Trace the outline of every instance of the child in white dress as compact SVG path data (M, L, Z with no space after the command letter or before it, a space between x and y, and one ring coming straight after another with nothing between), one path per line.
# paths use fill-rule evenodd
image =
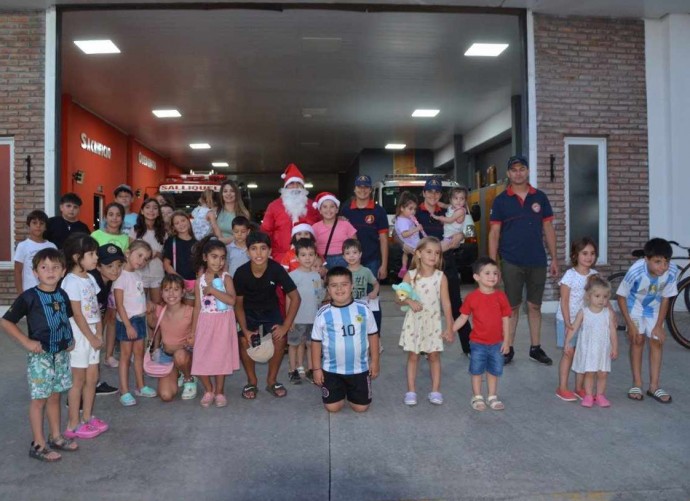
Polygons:
M585 288L585 307L578 313L572 326L567 329L566 345L564 349L569 352L573 350L570 341L579 328L579 337L572 367L573 371L579 374L584 373L584 382L585 396L580 404L584 407L592 407L594 403L601 407L609 407L610 403L605 395L607 377L611 367L611 359L617 358L618 352L617 333L615 316L608 306L611 294L611 286L606 280L598 275L591 275L588 279ZM593 393L595 377L596 375L596 397Z

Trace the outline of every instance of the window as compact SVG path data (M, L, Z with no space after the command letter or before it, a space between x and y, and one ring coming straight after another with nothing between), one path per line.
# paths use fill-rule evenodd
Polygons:
M14 138L0 138L0 192L10 194L5 197L0 197L0 234L10 236L0 242L0 269L13 269L14 264L12 259L14 247L14 227L13 223L14 217L14 188L13 184L14 176Z
M565 198L566 220L566 257L570 252L570 244L573 240L586 236L592 237L599 247L599 263L607 263L607 181L606 138L565 137Z

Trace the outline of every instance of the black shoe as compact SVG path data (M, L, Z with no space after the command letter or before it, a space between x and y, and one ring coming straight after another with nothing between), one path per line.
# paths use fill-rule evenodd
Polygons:
M313 371L314 370L310 369L306 371L305 377L310 383L314 384Z
M545 365L552 365L552 359L548 357L542 349L539 344L530 348L529 357L531 360Z
M96 393L96 396L103 395L109 395L114 394L118 392L118 388L113 387L108 384L105 382L101 382L101 383L97 385L95 393Z
M515 351L514 353L514 348L511 346L508 354L504 354L504 365L507 365L511 363L514 357Z
M289 379L290 383L297 385L301 384L301 378L298 371L294 369L294 371L289 372Z

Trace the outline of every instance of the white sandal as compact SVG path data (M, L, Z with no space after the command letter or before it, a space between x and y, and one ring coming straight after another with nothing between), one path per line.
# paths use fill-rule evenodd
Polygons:
M472 397L471 401L471 405L473 409L478 411L482 411L486 410L486 406L483 395L476 395Z
M504 404L500 401L496 395L490 395L492 396L488 396L487 400L489 407L493 410L504 410L505 408Z

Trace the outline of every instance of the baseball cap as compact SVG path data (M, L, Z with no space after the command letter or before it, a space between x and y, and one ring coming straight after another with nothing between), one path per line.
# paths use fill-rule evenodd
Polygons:
M435 177L427 180L424 186L424 191L442 191L442 183L440 179Z
M97 251L99 264L107 265L117 260L125 261L125 257L121 249L117 246L113 244L105 244L107 245L100 246Z
M117 196L121 191L125 191L129 193L130 195L134 196L134 193L132 189L129 185L125 184L120 184L119 186L115 188L114 192L114 196Z
M370 176L366 175L361 175L356 178L355 182L355 186L370 187L372 186L372 181Z
M527 160L524 156L520 155L516 155L510 157L507 164L507 168L510 169L513 165L518 163L523 165L527 168L529 168L529 165Z

